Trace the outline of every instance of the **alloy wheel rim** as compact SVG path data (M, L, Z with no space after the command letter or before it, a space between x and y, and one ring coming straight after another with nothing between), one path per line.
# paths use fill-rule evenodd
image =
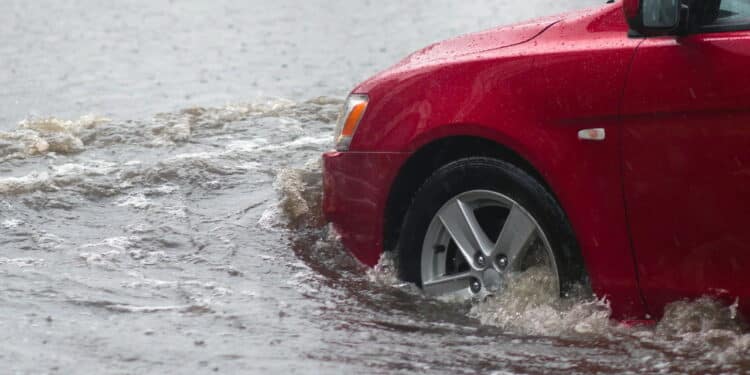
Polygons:
M496 293L504 287L510 275L519 273L530 267L542 265L550 268L554 276L555 288L559 294L559 279L553 253L546 235L534 217L522 206L510 198L500 193L486 190L473 190L458 195L447 202L440 208L430 223L423 242L421 265L423 291L433 297L464 300L484 297Z

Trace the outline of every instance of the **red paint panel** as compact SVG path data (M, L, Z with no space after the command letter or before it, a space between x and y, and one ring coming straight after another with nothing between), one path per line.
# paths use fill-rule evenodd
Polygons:
M332 222L342 238L343 244L364 264L373 266L377 263L382 252L384 211L390 187L396 173L409 154L389 153L350 153L330 152L323 155L324 180L324 195L323 210L327 219Z
M663 37L646 40L637 51L624 102L623 160L627 206L643 293L651 311L658 317L666 304L677 299L710 295L731 298L740 297L740 309L749 314L750 274L745 270L750 263L748 219L750 212L750 78L746 71L750 63L750 32L732 32L689 36L685 38Z

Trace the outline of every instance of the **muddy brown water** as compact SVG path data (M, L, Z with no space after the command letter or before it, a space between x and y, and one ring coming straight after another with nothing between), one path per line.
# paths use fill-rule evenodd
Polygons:
M6 0L0 16L0 131L0 372L25 374L241 373L415 373L737 373L750 371L750 338L733 309L705 300L675 304L655 328L625 328L609 320L606 302L587 297L563 302L537 292L538 273L519 277L505 294L478 305L455 304L425 298L412 286L397 281L387 258L374 271L362 267L343 250L319 215L320 185L319 154L331 147L333 124L344 96L355 83L421 46L453 35L574 8L597 5L600 1L407 1L397 2L353 1L98 1Z

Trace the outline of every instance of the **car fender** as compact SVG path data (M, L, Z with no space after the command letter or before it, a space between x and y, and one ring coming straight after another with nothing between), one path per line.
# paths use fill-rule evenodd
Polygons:
M563 208L577 236L594 291L601 297L612 300L614 317L643 317L646 312L637 282L636 267L631 248L622 193L619 113L623 90L632 56L639 42L628 39L621 9L612 7L556 24L533 42L459 58L449 63L412 67L401 67L390 74L380 75L357 89L370 95L371 101L362 123L352 143L353 151L414 152L430 142L449 136L475 136L488 139L516 153L534 167ZM579 131L592 128L603 129L607 136L599 141L579 139Z

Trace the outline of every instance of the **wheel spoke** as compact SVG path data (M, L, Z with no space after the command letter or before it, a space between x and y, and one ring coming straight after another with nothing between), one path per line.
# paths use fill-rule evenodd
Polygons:
M529 255L535 255L534 260L551 267L557 279L558 275L554 255L543 230L525 208L501 193L489 190L471 190L456 195L445 204L432 219L422 242L421 266L422 286L425 293L432 296L465 299L480 297L494 290L504 288L504 276L506 272L522 272L527 259L532 260ZM491 240L480 224L480 218L482 225L494 223ZM537 254L535 249L531 248L537 244L541 246L538 250L545 254ZM543 256L547 259L536 259L536 255ZM507 212L504 222L502 214Z
M488 238L479 224L473 210L461 200L457 199L450 203L440 212L439 217L442 223L470 265L474 266L474 256L479 252L489 255L493 246L491 242Z
M514 204L509 214L502 229L497 242L493 251L493 257L503 253L508 258L508 268L512 270L516 268L516 264L535 236L537 230L536 226L529 216L518 206Z
M454 294L461 294L468 293L470 289L471 274L467 272L453 275L445 276L423 283L423 291L429 295L438 296L444 296Z

